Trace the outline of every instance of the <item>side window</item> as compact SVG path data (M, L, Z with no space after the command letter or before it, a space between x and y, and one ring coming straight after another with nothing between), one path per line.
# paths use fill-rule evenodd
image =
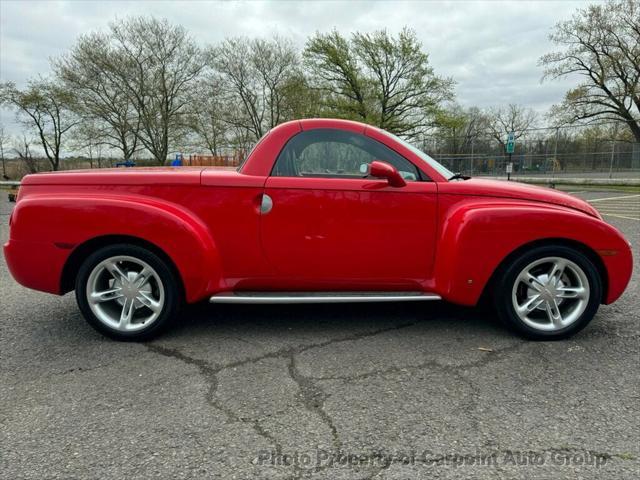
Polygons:
M384 145L364 135L348 131L332 129L315 129L302 132L290 139L278 157L272 172L272 176L303 177L353 178L362 178L362 171L374 160L384 161L396 167L406 181L415 181L420 178L417 168L409 161Z

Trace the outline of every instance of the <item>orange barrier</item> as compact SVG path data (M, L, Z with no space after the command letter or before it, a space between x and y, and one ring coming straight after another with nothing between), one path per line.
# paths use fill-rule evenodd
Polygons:
M194 166L221 166L232 167L239 166L244 159L244 150L231 155L218 156L208 155L202 155L192 154L183 160L183 165Z

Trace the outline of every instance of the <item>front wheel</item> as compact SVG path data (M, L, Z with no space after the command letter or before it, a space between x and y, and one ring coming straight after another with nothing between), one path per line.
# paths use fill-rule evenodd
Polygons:
M76 279L75 292L78 305L88 323L101 333L118 340L147 340L159 334L176 316L179 305L179 287L172 269L156 254L139 246L126 244L106 246L88 256L80 268Z
M565 246L554 246L548 245L534 248L523 254L506 267L496 285L494 300L500 318L509 326L525 337L538 340L550 340L566 338L578 332L591 321L598 309L602 295L602 281L596 268L588 257L576 250Z

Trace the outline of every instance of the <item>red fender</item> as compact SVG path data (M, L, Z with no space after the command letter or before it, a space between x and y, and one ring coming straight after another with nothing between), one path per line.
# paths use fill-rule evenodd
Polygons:
M225 288L221 267L221 262L213 239L207 227L196 217L183 207L160 199L137 195L120 195L108 194L94 195L56 193L56 196L36 195L25 197L17 204L12 216L12 221L10 249L5 249L8 263L16 279L21 283L37 289L53 293L61 293L61 276L64 265L73 251L86 242L101 236L125 235L139 238L155 245L169 256L180 274L184 286L187 301L192 302L202 299L209 293ZM41 234L45 230L51 242L34 242ZM12 265L20 265L18 271Z
M511 253L527 244L537 241L559 239L574 241L584 245L597 254L605 268L607 276L605 280L608 287L603 303L611 303L621 295L629 281L632 269L631 247L618 230L596 218L574 210L535 203L525 204L503 200L496 200L489 203L486 198L465 200L454 204L446 211L438 246L435 267L436 290L445 300L466 305L475 305L479 299L485 286L502 261Z

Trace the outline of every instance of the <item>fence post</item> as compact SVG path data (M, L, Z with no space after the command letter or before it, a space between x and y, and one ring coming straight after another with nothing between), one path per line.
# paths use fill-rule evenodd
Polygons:
M473 174L474 172L474 144L475 140L476 139L472 138L471 143L471 150L470 169L470 174Z
M608 178L611 179L612 177L613 168L615 152L616 143L616 139L614 137L612 144L612 148L611 153L609 170L609 174Z
M617 134L617 129L618 125L616 124L614 128L614 138L613 138L611 154L609 170L609 179L613 178L612 177L614 159L615 155L615 151Z
M559 128L556 128L556 134L554 152L554 157L552 171L552 175L555 175L555 170L557 162L558 164L560 163L557 157L558 146L559 138Z

